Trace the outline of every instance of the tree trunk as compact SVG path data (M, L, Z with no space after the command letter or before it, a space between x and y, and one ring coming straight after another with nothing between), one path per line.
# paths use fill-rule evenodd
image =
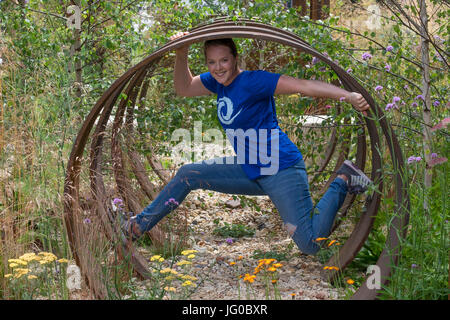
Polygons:
M430 68L428 31L428 25L427 6L425 0L420 0L420 18L421 22L420 26L421 42L421 51L422 73L422 95L424 99L423 114L423 119L424 123L423 130L423 144L425 160L427 164L425 169L424 180L424 184L426 191L432 186L432 169L428 165L431 159L432 147L432 137L429 129L431 126L431 115L430 76ZM428 209L427 197L425 198L424 205L424 209Z

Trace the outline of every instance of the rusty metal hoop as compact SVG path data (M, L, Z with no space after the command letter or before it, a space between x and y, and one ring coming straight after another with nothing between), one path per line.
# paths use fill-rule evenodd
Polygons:
M381 285L387 284L392 268L398 261L401 240L405 237L410 205L406 182L403 178L404 169L404 160L397 138L382 111L371 96L353 77L331 60L313 48L295 34L272 26L250 20L221 18L191 29L188 35L168 43L151 54L127 71L110 86L96 103L86 118L76 138L68 161L64 189L64 219L72 252L78 265L97 298L104 298L106 293L94 276L86 273L87 264L80 252L81 239L77 239L80 220L80 183L81 159L92 130L96 125L91 144L91 187L94 193L97 213L108 238L119 240L116 250L121 255L129 255L133 266L138 274L145 278L149 273L145 260L132 245L120 237L112 225L107 206L103 181L100 171L104 132L108 120L117 101L121 98L116 111L113 129L115 133L124 115L126 104L134 106L137 96L144 97L149 84L144 80L151 75L157 62L169 52L186 45L218 38L252 38L274 42L303 51L322 60L336 73L345 89L361 93L370 105L369 115L364 120L370 141L372 160L371 179L377 183L378 190L367 198L359 221L348 239L335 256L331 257L327 264L339 267L340 271L350 263L359 251L368 237L375 219L380 204L383 182L381 178L380 139L376 125L380 127L389 150L395 173L396 200L395 205L395 213L389 229L385 247L377 262L381 272ZM366 280L351 299L375 299L380 290L370 288ZM365 135L360 135L358 141L357 164L363 167L366 159L366 142ZM113 159L113 165L117 183L127 183L121 175L121 159ZM111 148L117 151L118 139L114 139ZM128 108L127 123L132 116L132 108ZM329 280L336 276L337 271L328 273ZM152 167L157 171L157 164L153 162ZM120 98L121 93L125 90L125 97ZM148 187L146 194L153 193ZM347 201L347 210L352 200Z

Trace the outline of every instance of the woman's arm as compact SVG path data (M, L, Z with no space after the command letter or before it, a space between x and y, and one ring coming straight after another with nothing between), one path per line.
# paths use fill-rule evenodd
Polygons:
M211 92L207 89L206 89L201 81L200 76L192 76L192 75L188 66L188 56L189 46L185 46L176 50L176 57L174 69L174 85L176 94L180 96L190 97L191 96L199 96L211 94ZM179 33L174 36L169 39L174 40L186 34L187 33Z
M351 92L333 85L321 81L300 79L294 78L289 76L281 75L279 79L275 90L275 94L292 94L299 93L306 96L322 98L329 98L337 100L344 98L344 100L350 103L359 111L363 112L363 114L367 116L366 112L370 107L362 95L356 92Z

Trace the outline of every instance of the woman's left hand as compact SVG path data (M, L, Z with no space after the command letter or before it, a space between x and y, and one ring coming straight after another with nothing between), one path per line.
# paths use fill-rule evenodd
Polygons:
M354 107L357 110L361 112L366 116L367 116L367 114L366 109L367 111L370 107L369 105L363 96L359 93L355 92L351 92L347 97L347 102L351 103Z

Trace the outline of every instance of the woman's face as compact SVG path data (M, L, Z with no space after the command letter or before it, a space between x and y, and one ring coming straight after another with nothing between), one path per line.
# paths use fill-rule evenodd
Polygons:
M215 45L209 47L206 52L206 63L209 71L216 81L226 86L230 84L237 75L239 71L237 67L237 58L233 56L229 47L222 45Z

